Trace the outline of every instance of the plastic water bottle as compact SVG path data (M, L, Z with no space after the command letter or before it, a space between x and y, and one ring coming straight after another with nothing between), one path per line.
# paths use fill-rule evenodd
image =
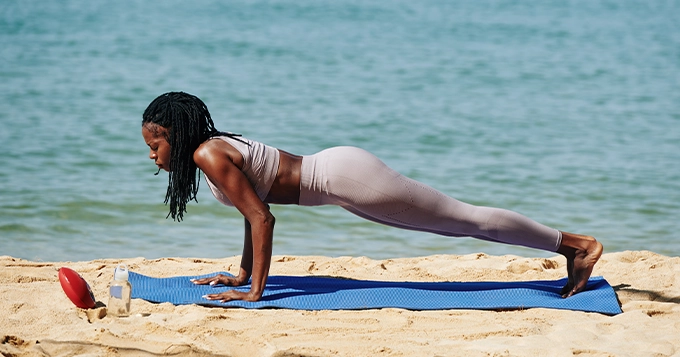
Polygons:
M111 281L109 289L109 303L107 309L107 313L116 317L127 317L130 313L131 289L131 285L128 280L128 268L124 265L120 265L115 268L114 275L114 279Z

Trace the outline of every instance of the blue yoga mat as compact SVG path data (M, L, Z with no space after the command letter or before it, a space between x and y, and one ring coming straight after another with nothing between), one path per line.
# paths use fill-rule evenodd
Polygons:
M129 278L132 285L132 297L157 303L168 302L176 305L191 304L225 307L260 308L281 308L301 310L346 310L392 308L401 308L411 310L472 309L494 310L499 309L524 309L537 307L574 310L614 315L622 312L613 288L601 277L591 277L585 291L564 300L559 293L567 278L552 281L500 282L388 282L309 276L269 276L263 297L257 302L232 301L224 303L205 299L203 295L222 292L234 288L225 286L194 285L190 280L213 276L218 273L198 276L186 276L163 278L154 278L131 272ZM251 285L244 285L236 290L248 291Z

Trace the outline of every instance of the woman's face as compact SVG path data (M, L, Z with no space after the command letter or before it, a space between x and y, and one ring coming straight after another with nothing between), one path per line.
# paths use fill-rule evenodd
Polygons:
M168 129L153 123L147 123L142 126L142 135L146 143L150 149L149 158L153 160L160 170L170 171L170 157L171 149L170 145L165 138L168 133Z

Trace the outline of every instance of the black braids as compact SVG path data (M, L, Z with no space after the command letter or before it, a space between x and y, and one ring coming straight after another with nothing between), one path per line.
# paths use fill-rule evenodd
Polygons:
M143 115L142 126L152 122L168 130L165 138L171 147L170 169L168 186L164 203L169 205L169 212L166 218L171 216L175 221L182 221L187 203L192 200L197 201L197 196L200 180L200 171L193 160L193 154L200 144L212 137L221 136L227 136L244 143L249 144L240 138L239 134L218 131L215 127L207 107L198 97L182 92L169 92L159 96L149 104Z

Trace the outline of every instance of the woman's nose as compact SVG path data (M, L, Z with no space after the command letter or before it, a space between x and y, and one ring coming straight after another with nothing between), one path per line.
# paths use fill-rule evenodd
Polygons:
M156 153L152 150L150 150L149 157L150 159L155 160L156 156Z

